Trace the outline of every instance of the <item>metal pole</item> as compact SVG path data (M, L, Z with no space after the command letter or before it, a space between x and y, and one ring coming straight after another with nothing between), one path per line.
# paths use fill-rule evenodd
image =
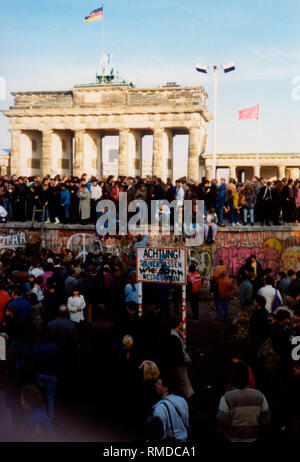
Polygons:
M256 162L255 175L258 177L260 177L259 164L259 144L260 126L259 121L260 117L260 113L258 116L257 123L256 144Z
M182 286L182 327L183 339L185 346L186 344L186 286L184 283Z
M143 314L142 299L142 284L140 281L138 284L138 312L140 318Z
M103 7L102 16L102 84L104 84L104 3L102 3L102 9Z
M217 95L218 75L218 66L214 65L216 66L213 66L214 72L214 113L213 134L213 142L212 163L212 174L211 172L212 178L210 179L215 179L216 177L216 133L217 113Z

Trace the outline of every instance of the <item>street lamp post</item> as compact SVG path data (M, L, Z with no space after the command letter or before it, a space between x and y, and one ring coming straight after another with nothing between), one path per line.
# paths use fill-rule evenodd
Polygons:
M214 80L214 103L213 101L214 108L213 131L213 139L212 160L212 179L216 178L216 148L217 134L216 130L217 124L217 101L218 79L218 65L207 66L205 65L197 65L196 68L197 72L207 73L211 66L213 70ZM222 66L225 74L234 70L235 70L235 63L230 63Z

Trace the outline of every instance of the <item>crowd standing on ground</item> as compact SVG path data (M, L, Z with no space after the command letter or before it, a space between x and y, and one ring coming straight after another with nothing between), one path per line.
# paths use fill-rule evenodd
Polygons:
M26 249L6 250L0 257L0 331L6 342L7 352L6 361L0 361L0 381L1 435L35 441L58 439L56 415L57 404L69 398L75 408L84 395L105 407L105 403L135 429L135 438L146 441L182 442L193 439L201 439L201 433L197 427L197 412L204 412L199 403L194 361L183 340L180 307L181 295L176 286L156 283L144 284L143 315L139 316L135 268L124 264L119 258L109 253L88 255L85 262L65 247L57 254L36 244L28 244ZM240 268L238 278L230 280L223 260L219 261L210 279L205 280L194 265L190 265L187 288L191 314L188 321L200 328L201 307L208 306L215 324L213 330L220 333L222 341L220 352L226 372L216 389L218 400L209 410L215 417L209 438L218 441L240 441L253 442L258 440L283 438L296 441L300 435L300 401L299 396L300 364L292 359L292 339L300 334L300 271L274 274L271 269L263 268L253 254ZM204 299L199 303L204 287L208 282L211 294L205 292ZM231 316L233 304L238 304L237 316Z

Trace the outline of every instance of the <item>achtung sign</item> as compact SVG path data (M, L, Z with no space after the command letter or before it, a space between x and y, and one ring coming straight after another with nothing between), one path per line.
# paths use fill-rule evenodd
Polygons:
M185 285L186 283L186 249L182 248L172 248L150 247L138 247L136 255L137 277L137 282L154 282Z

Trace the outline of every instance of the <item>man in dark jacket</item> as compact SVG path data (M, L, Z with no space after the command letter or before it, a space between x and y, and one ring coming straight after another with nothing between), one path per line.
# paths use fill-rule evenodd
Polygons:
M17 313L17 318L24 326L24 327L28 328L32 318L32 311L30 303L22 296L23 294L22 288L18 286L15 286L12 291L12 300L8 302L7 307L11 305L15 306L18 308Z
M249 272L245 280L241 283L240 290L240 302L242 309L246 309L251 307L253 303L253 282L255 278L254 273L255 272Z
M287 293L296 299L297 297L300 293L300 271L297 271L296 274L296 279L292 280Z
M256 348L257 352L260 346L269 336L268 312L265 307L266 303L265 297L257 295L254 304L254 309L252 315L250 319L249 334L254 344L255 350Z
M46 203L48 208L49 214L49 220L53 222L55 219L55 223L59 223L60 205L60 189L59 185L57 181L53 179L51 179L51 181L45 193L46 199Z
M264 226L264 221L268 227L270 225L269 221L272 216L273 211L272 210L272 190L271 185L273 184L269 181L266 185L261 188L258 195L258 203L260 218L261 226Z

